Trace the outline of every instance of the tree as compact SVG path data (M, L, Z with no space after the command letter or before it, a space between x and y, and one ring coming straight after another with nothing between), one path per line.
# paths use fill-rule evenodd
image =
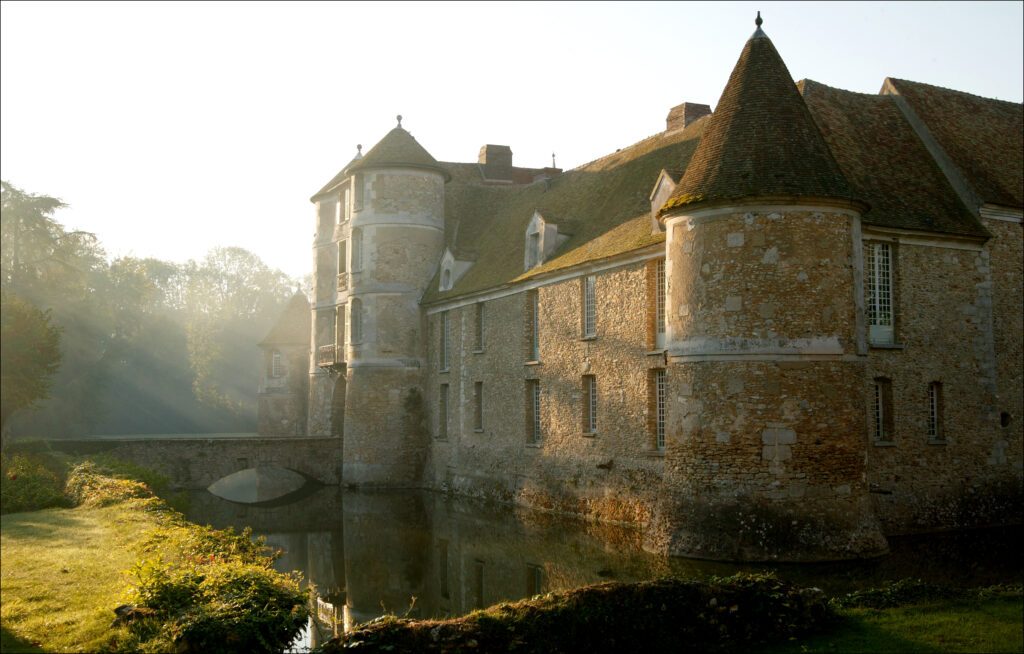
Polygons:
M8 418L17 411L30 408L39 401L48 397L53 375L57 372L61 362L60 339L60 329L51 323L49 312L37 308L15 295L0 291L0 439L4 435ZM5 443L0 443L1 450Z

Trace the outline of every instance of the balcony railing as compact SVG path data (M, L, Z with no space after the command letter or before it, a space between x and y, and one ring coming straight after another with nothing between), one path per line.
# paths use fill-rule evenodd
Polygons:
M337 291L343 291L347 290L349 283L349 276L347 272L343 272L338 274L337 279Z
M318 367L331 367L343 363L343 349L332 344L320 346L317 351L317 363Z

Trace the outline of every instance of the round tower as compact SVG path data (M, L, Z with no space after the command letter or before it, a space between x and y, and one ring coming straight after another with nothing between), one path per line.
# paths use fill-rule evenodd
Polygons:
M747 42L685 175L659 214L667 232L668 437L663 497L648 537L648 546L675 554L714 559L757 560L823 560L861 557L884 553L888 549L870 505L865 470L867 441L860 234L860 215L868 207L857 200L824 141L777 50L759 26Z
M339 315L346 319L345 360L344 452L342 477L345 484L410 485L418 482L429 441L424 422L422 375L427 355L419 301L438 264L444 249L444 186L450 175L401 125L400 115L397 124L378 144L344 170L351 188L351 214L347 234L348 266L345 288L339 283Z

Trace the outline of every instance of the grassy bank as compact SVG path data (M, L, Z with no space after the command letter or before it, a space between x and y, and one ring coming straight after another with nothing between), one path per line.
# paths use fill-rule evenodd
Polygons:
M194 526L152 493L150 487L111 463L75 462L64 480L50 460L42 466L46 474L21 461L19 466L5 465L5 497L21 508L35 497L51 504L70 504L74 507L4 514L0 528L0 621L3 652L147 651L202 652L280 649L298 633L308 614L297 580L273 571L271 557L247 535ZM33 473L64 484L59 500L46 490ZM12 489L20 481L24 484L19 492Z

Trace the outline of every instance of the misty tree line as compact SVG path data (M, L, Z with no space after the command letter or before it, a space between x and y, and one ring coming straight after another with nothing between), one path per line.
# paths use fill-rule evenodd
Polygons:
M203 260L180 264L149 258L121 257L109 261L94 234L67 230L52 215L65 204L52 197L28 194L2 181L2 232L0 236L0 283L4 304L4 429L15 434L57 438L87 434L255 431L255 399L262 359L256 344L264 337L295 288L297 281L266 265L249 251L233 247L212 249ZM56 373L42 379L47 398L7 418L8 409L20 406L17 392L30 393L31 378L14 378L19 358L35 358L38 365L57 359ZM54 334L59 335L59 351L48 347L39 319L46 319Z

